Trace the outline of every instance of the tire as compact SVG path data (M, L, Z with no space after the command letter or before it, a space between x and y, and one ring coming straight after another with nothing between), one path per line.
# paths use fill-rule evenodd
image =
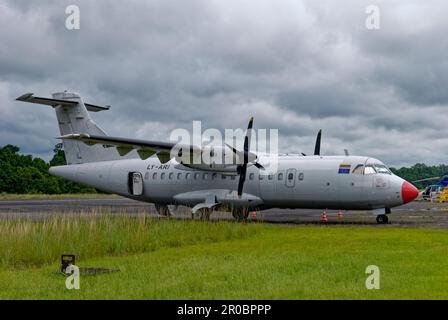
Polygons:
M387 215L383 214L376 216L376 220L378 224L386 224L388 223L388 219Z
M196 213L199 220L206 221L210 220L211 210L207 208L203 208L199 210L198 209L197 213Z

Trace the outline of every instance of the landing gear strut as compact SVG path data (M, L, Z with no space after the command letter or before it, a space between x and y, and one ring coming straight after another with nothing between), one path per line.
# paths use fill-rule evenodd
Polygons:
M388 218L386 214L381 214L376 217L376 220L379 225L380 224L387 224L388 222Z
M168 217L172 217L173 215L173 214L168 206L168 205L157 204L156 202L155 206L156 210L161 216Z

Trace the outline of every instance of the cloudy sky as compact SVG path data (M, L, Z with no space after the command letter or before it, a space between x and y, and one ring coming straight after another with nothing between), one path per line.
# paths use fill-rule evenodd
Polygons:
M203 120L203 127L228 128L245 127L250 116L254 116L256 128L279 128L280 151L311 153L317 129L323 128L323 152L328 155L339 154L346 148L353 154L377 157L392 166L410 165L419 162L435 164L447 162L448 144L448 8L447 1L395 0L373 1L295 0L235 0L67 1L1 0L0 6L0 145L15 144L24 152L48 158L59 134L54 113L49 107L16 102L15 97L27 92L48 96L53 92L69 89L78 92L90 103L113 105L110 111L93 114L94 119L111 135L166 141L173 128L191 129L193 120ZM80 13L80 30L67 30L65 8L71 4L79 5ZM366 29L366 7L372 4L380 8L380 30Z

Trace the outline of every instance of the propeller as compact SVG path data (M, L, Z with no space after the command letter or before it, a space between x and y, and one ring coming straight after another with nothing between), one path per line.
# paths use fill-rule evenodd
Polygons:
M241 163L242 159L242 164L237 165L237 172L239 176L238 191L238 197L242 196L244 184L246 179L247 167L249 163L250 163L259 169L264 169L264 167L256 161L258 157L257 155L249 151L250 147L251 133L253 125L253 117L251 117L249 122L244 141L243 151L239 151L233 147L226 144L238 157Z
M315 144L314 155L320 155L321 144L321 140L322 130L320 129L317 135Z

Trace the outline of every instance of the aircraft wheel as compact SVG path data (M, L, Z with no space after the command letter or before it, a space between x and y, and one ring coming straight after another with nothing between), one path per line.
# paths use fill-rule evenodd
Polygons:
M248 217L249 213L249 210L244 208L242 209L234 209L232 210L232 214L235 220L240 221L238 222L246 221Z
M170 209L167 205L163 205L159 204L156 203L155 206L156 210L160 216L169 217L173 216L173 215Z
M211 210L207 208L203 208L197 211L197 215L200 220L204 220L205 221L210 219L211 211Z
M387 215L383 214L376 216L376 220L378 224L386 224L388 223L388 219Z

